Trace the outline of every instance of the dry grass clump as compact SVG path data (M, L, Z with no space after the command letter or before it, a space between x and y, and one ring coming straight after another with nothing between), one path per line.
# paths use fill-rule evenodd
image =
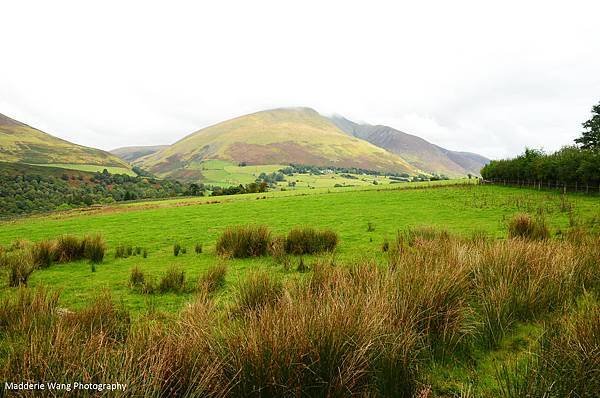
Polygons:
M31 252L35 266L39 268L47 268L51 266L56 260L56 247L55 249L56 242L52 240L44 240L34 244L31 249Z
M145 282L145 277L143 272L140 268L139 266L136 266L132 268L130 276L129 285L132 287L140 287L144 286Z
M285 251L290 254L297 255L310 254L333 251L337 245L339 239L337 233L331 230L325 230L319 231L310 227L297 227L288 232L285 242Z
M221 263L213 265L207 269L205 273L199 278L198 283L198 290L210 293L214 292L226 285L225 284L225 279L227 272L227 267L226 263L222 262Z
M8 268L8 285L11 287L26 286L30 276L36 268L34 263L34 259L29 251L21 250L6 253L3 257L3 265Z
M237 312L244 313L259 310L265 307L275 305L283 295L284 290L281 281L274 279L267 273L263 271L253 271L239 284L235 299L235 307Z
M550 236L549 228L545 220L542 216L533 217L524 213L519 213L512 217L508 225L508 234L509 238L520 238L534 240L547 240Z
M242 258L263 256L267 254L271 236L270 230L265 226L240 226L236 227L230 227L225 230L218 239L216 245L217 254L230 256L236 258Z
M172 266L167 269L165 273L161 279L158 286L158 290L162 293L169 292L182 292L185 288L185 271L176 266Z

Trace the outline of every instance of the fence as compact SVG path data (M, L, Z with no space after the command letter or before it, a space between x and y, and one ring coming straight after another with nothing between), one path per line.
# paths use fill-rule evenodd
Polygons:
M600 196L600 185L584 184L576 182L572 183L561 181L516 180L492 179L487 180L481 180L482 184L502 185L523 188L542 190L542 189L549 190L557 190L564 193L571 192L577 192L591 195L595 194Z

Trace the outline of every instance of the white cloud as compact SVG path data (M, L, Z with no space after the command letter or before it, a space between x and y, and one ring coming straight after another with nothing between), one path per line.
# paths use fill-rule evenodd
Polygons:
M412 2L382 1L233 1L203 2L103 1L2 2L3 21L0 25L0 112L72 141L106 149L123 145L168 143L209 124L260 109L283 106L311 106L324 113L340 113L349 118L393 126L451 149L470 150L494 157L517 154L526 145L554 150L576 137L593 104L600 100L600 26L596 21L600 6L594 1L553 2L549 1L432 1Z

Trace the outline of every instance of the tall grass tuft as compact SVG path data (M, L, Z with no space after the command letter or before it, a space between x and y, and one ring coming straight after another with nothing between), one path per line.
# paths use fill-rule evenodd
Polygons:
M260 310L262 308L276 304L283 294L283 284L278 280L273 279L270 275L262 271L256 271L250 273L245 280L240 283L235 298L236 311L242 313Z
M199 278L198 283L198 290L210 293L214 292L226 285L225 284L225 279L227 272L227 265L224 263L219 263L208 268L204 274Z
M34 244L31 249L31 253L33 258L34 266L41 268L47 268L51 266L55 260L56 256L55 242L51 240L44 240Z
M202 243L196 243L194 249L196 254L201 254L203 252L203 248Z
M550 232L547 224L543 216L533 217L524 213L519 213L512 217L508 225L508 234L509 238L519 238L535 240L545 240L549 238Z
M129 283L131 287L140 287L144 285L145 281L145 279L143 271L137 266L134 266L131 271Z
M173 246L173 255L177 257L180 253L182 249L180 244L179 243L175 243Z
M236 227L230 227L225 230L218 239L216 245L216 250L219 255L227 255L236 258L242 258L263 256L267 254L271 236L270 230L265 226L240 226Z
M180 292L184 290L185 286L185 271L175 266L172 266L167 269L165 273L161 279L158 286L158 290L162 293L169 292Z
M106 249L106 245L104 240L101 235L89 235L84 237L82 241L83 249L83 254L85 258L90 260L94 264L98 264L103 261Z
M11 287L26 286L30 276L35 270L34 260L30 252L25 250L20 250L11 252L5 255L4 261L8 269L8 285Z
M81 240L74 236L70 235L63 235L57 238L55 248L56 252L55 254L58 262L63 263L79 260L84 257L84 246Z
M311 254L329 251L333 251L337 245L338 241L338 236L333 230L328 230L318 231L310 227L298 227L291 230L286 237L285 248L286 252L294 255Z

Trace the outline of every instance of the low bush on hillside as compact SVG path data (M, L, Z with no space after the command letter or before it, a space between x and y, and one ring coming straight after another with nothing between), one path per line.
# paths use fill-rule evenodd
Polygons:
M227 271L227 265L224 263L219 263L208 268L201 276L198 281L198 289L205 292L210 293L214 292L221 288L225 285L225 279Z
M285 249L287 253L295 255L310 254L333 251L337 245L338 241L338 234L331 230L325 230L319 231L309 227L305 227L301 228L295 228L290 231L286 238Z
M158 287L158 289L161 293L170 292L182 292L185 287L185 271L175 266L172 266L167 269L165 273L160 280Z
M218 239L216 245L216 250L219 255L227 255L236 258L256 257L266 255L268 250L271 234L270 230L265 226L240 226L236 227L230 227L225 230Z
M550 232L546 222L542 216L534 217L524 213L520 213L512 217L508 225L508 234L510 238L519 238L537 240L544 240L549 238Z

